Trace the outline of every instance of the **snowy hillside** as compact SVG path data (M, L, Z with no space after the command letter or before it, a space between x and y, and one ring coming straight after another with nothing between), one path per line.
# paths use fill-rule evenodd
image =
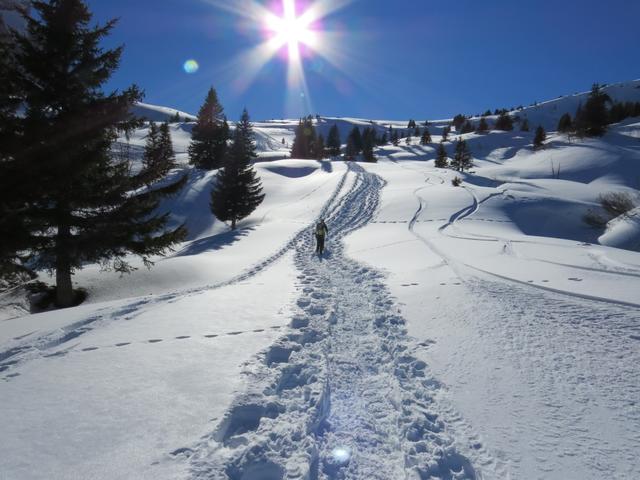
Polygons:
M233 232L210 213L209 200L215 174L189 168L187 154L192 123L172 123L171 132L180 167L171 174L189 173L187 187L161 207L190 228L187 240L150 270L133 258L137 271L124 277L88 264L73 279L90 293L83 306L31 315L17 290L0 293L0 430L6 440L0 452L0 477L19 480L89 478L94 479L363 480L422 479L635 479L640 477L640 266L638 209L595 230L582 220L588 210L601 211L599 196L618 191L640 199L640 118L612 126L603 138L576 140L550 132L543 150L533 151L533 133L516 131L465 134L476 167L464 174L434 167L435 153L445 121L431 121L432 145L387 145L377 149L378 163L286 159L298 120L272 120L255 123L260 160L255 164L266 194L265 202ZM523 109L533 126L541 121L551 132L565 109L572 114L581 98L571 96ZM315 122L323 135L336 123L344 140L352 127L405 128L408 123L323 117ZM329 228L328 252L321 258L313 253L312 224L325 217ZM640 101L640 81L608 87L615 99ZM175 114L174 109L141 105L140 109L160 121ZM138 159L145 143L146 127L135 132L129 147ZM461 187L451 185L456 175L463 178Z

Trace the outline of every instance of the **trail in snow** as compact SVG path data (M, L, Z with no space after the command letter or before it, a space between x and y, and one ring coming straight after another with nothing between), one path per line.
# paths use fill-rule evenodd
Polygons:
M215 432L192 449L178 449L177 453L190 452L193 478L244 480L312 479L321 480L356 479L373 480L439 478L476 478L476 474L468 459L458 453L434 402L434 395L442 386L429 376L426 364L414 357L403 319L385 287L380 273L345 257L341 238L370 222L378 208L383 181L355 164L349 164L356 181L343 196L334 195L321 214L327 219L331 237L330 249L323 260L313 255L313 240L310 231L296 242L295 262L300 271L302 295L298 301L299 312L291 321L294 331L272 346L256 364L249 367L247 391L238 397Z

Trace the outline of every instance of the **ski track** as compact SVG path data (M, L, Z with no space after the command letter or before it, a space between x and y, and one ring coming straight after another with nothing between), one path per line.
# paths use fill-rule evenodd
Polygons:
M332 198L320 216L327 219L331 237L330 248L322 259L313 254L314 241L310 230L296 239L295 258L302 293L297 302L298 312L291 320L292 332L277 340L247 371L247 389L236 399L215 431L191 448L184 447L173 451L174 456L188 454L193 479L264 480L331 480L472 479L479 478L469 460L459 453L438 410L435 397L442 388L439 382L429 377L427 365L415 357L400 314L384 285L384 275L345 257L341 238L369 223L377 211L384 180L355 164L349 164L349 172L355 175L355 181L344 196Z

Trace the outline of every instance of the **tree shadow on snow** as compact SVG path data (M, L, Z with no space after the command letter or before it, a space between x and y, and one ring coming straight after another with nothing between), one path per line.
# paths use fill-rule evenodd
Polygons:
M242 238L248 236L256 227L248 227L202 238L192 242L187 246L175 254L175 257L192 256L211 251L220 250L238 241Z

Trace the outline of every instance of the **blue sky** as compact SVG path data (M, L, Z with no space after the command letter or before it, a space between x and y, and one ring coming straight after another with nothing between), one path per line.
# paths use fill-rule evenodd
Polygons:
M264 40L260 22L246 20L202 0L87 0L98 21L119 17L120 22L105 45L126 45L121 67L107 86L110 90L136 83L146 91L146 101L196 113L210 85L216 87L229 119L237 119L245 105L254 120L299 116L307 113L381 119L432 119L530 103L589 89L593 82L609 83L640 78L640 30L636 24L640 14L640 2L627 0L537 1L500 0L447 2L426 0L399 2L387 0L356 0L320 21L321 30L331 32L341 61L312 54L302 59L309 95L302 97L303 88L287 86L287 55L278 55L266 64L247 88L238 87L236 79L246 77L247 68L236 59ZM201 67L196 74L186 74L182 67L187 59L196 59ZM222 3L239 5L237 0L217 0Z

